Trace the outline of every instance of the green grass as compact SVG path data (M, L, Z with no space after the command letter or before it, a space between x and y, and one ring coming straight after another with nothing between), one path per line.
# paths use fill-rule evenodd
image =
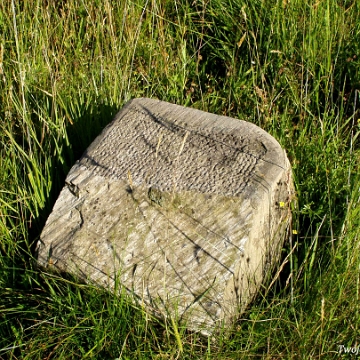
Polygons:
M71 359L81 358L116 359L227 359L250 358L281 359L310 359L350 357L338 354L340 346L359 346L360 316L360 180L359 176L360 86L360 3L355 0L225 0L197 1L83 0L51 1L7 0L0 3L0 275L0 359ZM286 150L293 167L298 207L294 212L294 227L297 231L290 244L285 245L283 270L270 289L266 288L232 328L206 340L178 326L174 321L164 322L151 318L140 305L132 304L126 295L115 297L104 290L81 283L70 277L41 272L35 267L34 246L71 166L125 102L141 95L254 122L272 134Z

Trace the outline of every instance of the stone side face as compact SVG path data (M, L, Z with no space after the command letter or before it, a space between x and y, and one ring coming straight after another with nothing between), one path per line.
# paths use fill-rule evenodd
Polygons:
M291 219L289 208L292 190L291 169L286 155L274 138L253 124L151 99L136 99L129 102L116 116L70 170L64 187L48 219L38 244L38 261L41 266L51 266L63 271L68 271L100 285L112 287L117 277L129 292L144 300L151 311L160 316L171 315L185 321L189 328L209 333L218 325L229 322L252 300L265 276L271 271L277 259Z

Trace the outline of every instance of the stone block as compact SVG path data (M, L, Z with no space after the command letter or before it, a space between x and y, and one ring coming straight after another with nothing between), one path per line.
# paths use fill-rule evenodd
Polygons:
M170 316L187 324L188 328L210 334L217 326L229 323L246 308L276 264L291 221L290 204L293 188L291 168L285 152L274 138L254 124L156 100L142 98L129 101L73 166L43 230L37 247L38 263L42 266L72 273L86 280L112 289L116 280L131 294L145 303L149 311L159 316Z

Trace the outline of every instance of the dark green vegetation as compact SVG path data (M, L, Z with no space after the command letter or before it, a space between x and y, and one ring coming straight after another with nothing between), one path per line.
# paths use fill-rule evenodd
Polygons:
M360 244L359 237L360 215L359 143L360 117L360 2L355 0L215 0L202 1L154 0L149 1L73 0L54 1L40 0L3 0L0 4L0 238L0 357L12 359L69 359L73 358L124 359L237 359L241 358L310 359L339 357L340 345L355 346L359 344L360 322ZM148 317L141 307L131 305L126 296L114 297L89 285L80 285L73 279L37 271L34 261L34 246L71 166L105 125L128 99L141 96L150 97L251 121L271 133L287 151L293 167L299 208L294 212L294 228L298 231L284 249L283 268L270 289L265 288L254 304L228 332L206 341L170 322L162 323Z

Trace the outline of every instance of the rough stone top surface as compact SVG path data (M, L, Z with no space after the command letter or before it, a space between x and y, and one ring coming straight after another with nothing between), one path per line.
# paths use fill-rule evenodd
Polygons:
M114 120L90 146L81 159L80 164L92 169L94 174L115 180L130 179L135 186L145 183L162 191L194 191L204 193L216 193L228 196L235 196L252 189L252 185L258 187L258 183L265 187L277 176L278 171L286 167L286 155L275 139L257 126L247 122L223 116L216 115L155 100L141 98L132 100L117 115Z

